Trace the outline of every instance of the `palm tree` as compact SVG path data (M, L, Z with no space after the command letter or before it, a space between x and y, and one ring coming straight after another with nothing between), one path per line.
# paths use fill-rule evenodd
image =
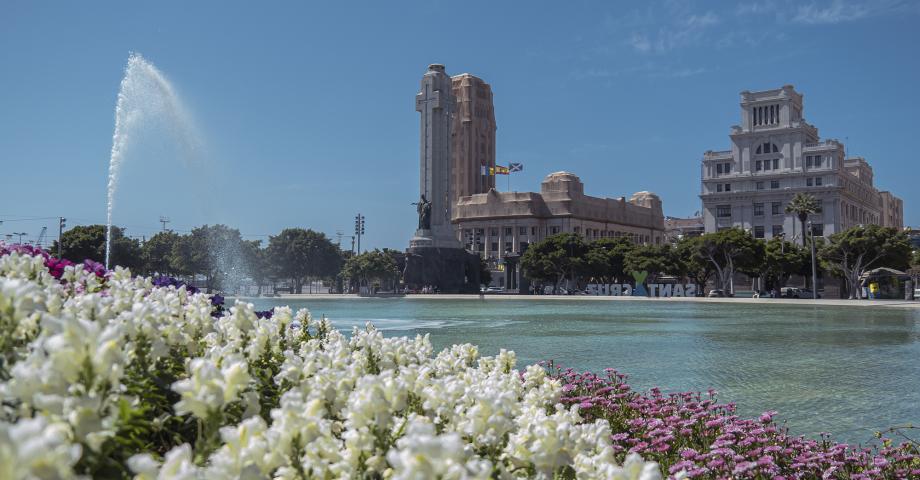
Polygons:
M785 213L795 213L801 223L802 229L802 245L805 246L805 236L806 222L809 214L817 213L819 205L814 196L806 193L796 193L790 202L785 206Z

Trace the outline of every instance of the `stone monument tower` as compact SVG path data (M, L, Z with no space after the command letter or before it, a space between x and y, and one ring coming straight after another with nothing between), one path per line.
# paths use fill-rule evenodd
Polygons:
M419 225L415 235L410 242L410 247L424 247L460 248L460 244L455 235L451 222L451 211L453 207L451 156L451 124L456 102L452 93L452 79L446 74L444 65L432 64L422 78L419 92L416 96L416 109L420 114L420 193L417 205L419 216Z
M418 227L407 251L404 279L406 284L415 287L432 286L443 292L473 292L479 289L479 257L465 250L456 236L451 221L451 212L454 207L452 191L453 185L451 162L451 124L455 106L451 78L446 74L444 65L432 64L422 78L419 92L416 96L416 109L420 114L420 127L419 198L415 204L418 215Z

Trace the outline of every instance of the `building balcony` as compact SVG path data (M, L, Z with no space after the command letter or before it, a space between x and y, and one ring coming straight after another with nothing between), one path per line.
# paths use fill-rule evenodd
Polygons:
M730 149L725 151L708 151L704 153L704 161L713 160L729 160L733 159L732 152Z

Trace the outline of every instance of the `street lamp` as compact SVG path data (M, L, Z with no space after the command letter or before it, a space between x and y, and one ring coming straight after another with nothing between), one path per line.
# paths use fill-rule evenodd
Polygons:
M27 235L27 233L25 232L12 232L12 235L14 235L18 236L18 240L17 242L18 244L22 244L22 237Z
M817 300L816 275L815 246L812 222L809 220L807 223L808 231L811 241L811 252L812 274L812 286L813 298Z

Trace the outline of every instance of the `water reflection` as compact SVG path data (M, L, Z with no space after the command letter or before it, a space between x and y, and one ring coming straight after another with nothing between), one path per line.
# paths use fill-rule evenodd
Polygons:
M805 305L750 305L682 303L678 302L512 301L394 299L286 300L273 299L256 301L258 309L281 303L310 308L315 316L327 315L339 329L349 331L370 321L390 335L430 334L436 350L458 343L475 343L483 355L493 355L501 348L516 350L520 366L548 359L574 368L598 371L610 366L630 375L631 384L642 389L659 386L667 390L718 390L723 401L736 401L742 415L755 415L766 410L778 410L795 433L812 435L827 431L841 441L866 442L875 430L920 420L920 362L920 312L905 309L812 307Z

